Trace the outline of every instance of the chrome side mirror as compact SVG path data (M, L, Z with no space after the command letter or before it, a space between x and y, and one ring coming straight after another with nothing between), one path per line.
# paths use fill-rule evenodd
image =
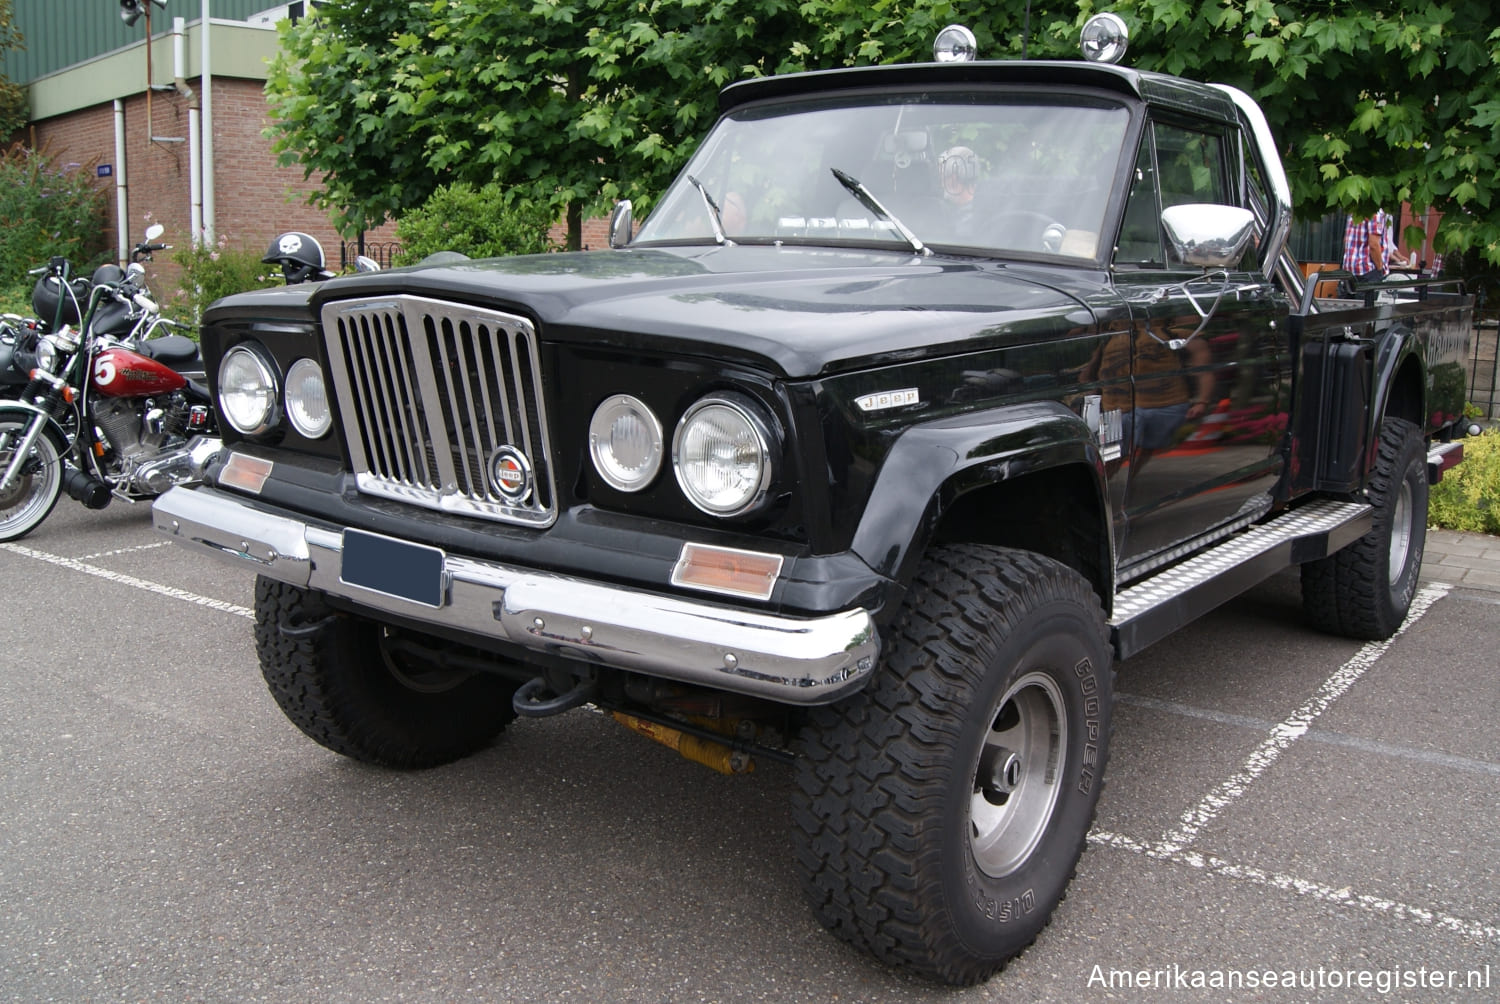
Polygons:
M357 255L355 259L355 272L374 272L382 270L380 264L374 259L365 255Z
M609 244L611 248L622 248L629 244L633 237L632 203L629 199L617 201L612 211L609 222Z
M1239 263L1254 234L1254 217L1250 210L1220 204L1183 204L1166 208L1162 214L1162 223L1169 241L1179 259L1187 265L1205 268L1229 268Z
M165 230L164 225L159 223L155 223L148 227L145 233L144 243L148 243L153 242L164 234Z

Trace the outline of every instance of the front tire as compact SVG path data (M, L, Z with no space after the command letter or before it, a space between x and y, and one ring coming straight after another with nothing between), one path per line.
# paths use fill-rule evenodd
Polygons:
M802 736L794 805L801 882L817 916L835 934L882 959L958 985L984 980L1032 943L1066 893L1094 816L1107 757L1113 680L1112 655L1099 599L1082 576L1057 562L1029 553L974 546L937 549L920 568L883 664L866 690L839 704L814 710Z
M1303 606L1310 623L1322 631L1362 640L1383 640L1392 636L1404 621L1416 591L1424 551L1429 492L1425 445L1418 427L1405 419L1387 418L1382 425L1376 464L1369 481L1368 498L1375 511L1372 529L1358 540L1326 558L1304 564L1301 571Z
M362 762L403 769L426 768L454 761L486 747L515 715L510 699L517 685L491 673L431 666L393 645L388 630L375 621L331 610L319 594L258 576L255 594L256 646L263 676L280 709L303 733L329 749Z
M0 491L0 543L22 538L43 522L55 506L61 493L63 477L63 450L45 429L34 441L22 471L15 483L8 489ZM0 418L0 476L9 467L18 444L24 438L30 419Z

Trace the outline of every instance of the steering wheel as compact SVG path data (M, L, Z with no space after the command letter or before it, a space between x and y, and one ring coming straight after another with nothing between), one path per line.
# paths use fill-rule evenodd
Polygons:
M1034 247L1048 253L1059 254L1066 229L1062 223L1040 212L1014 209L1001 211L989 216L989 225L1004 235L1020 234L1033 236L1029 242L997 241L1001 246Z

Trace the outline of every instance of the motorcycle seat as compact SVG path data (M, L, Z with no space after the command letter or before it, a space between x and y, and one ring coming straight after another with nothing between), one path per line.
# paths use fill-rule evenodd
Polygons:
M175 364L195 360L198 352L197 344L185 336L170 334L142 342L140 346L141 353L169 366Z

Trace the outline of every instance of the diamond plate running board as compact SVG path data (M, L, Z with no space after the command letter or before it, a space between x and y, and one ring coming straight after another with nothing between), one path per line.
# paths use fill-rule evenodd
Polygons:
M1252 527L1184 561L1133 584L1116 595L1110 626L1117 657L1123 660L1286 567L1327 556L1366 534L1373 523L1373 510L1366 504L1323 499L1311 502L1260 525Z

